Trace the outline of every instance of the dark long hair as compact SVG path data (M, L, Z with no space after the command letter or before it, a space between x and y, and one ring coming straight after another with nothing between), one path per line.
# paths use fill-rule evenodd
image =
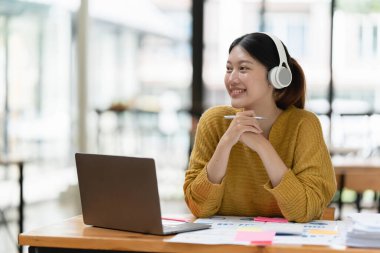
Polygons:
M275 44L271 38L267 34L261 33L251 33L242 36L234 40L230 46L229 53L231 52L234 47L238 45L246 50L252 57L260 62L266 67L268 71L279 65L279 55ZM290 106L293 105L299 108L303 109L305 104L306 86L305 76L303 70L296 60L290 56L287 49L284 45L289 66L292 73L292 82L288 87L281 89L274 89L274 97L277 106L282 109L286 109Z

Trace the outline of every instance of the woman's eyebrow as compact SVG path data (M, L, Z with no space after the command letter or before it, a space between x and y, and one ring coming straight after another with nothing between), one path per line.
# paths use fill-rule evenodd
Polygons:
M247 60L242 60L238 62L239 64L243 63L254 64L254 62Z
M246 63L250 64L254 64L254 62L247 60L242 60L238 61L238 64ZM231 64L231 60L230 62L228 59L227 64Z

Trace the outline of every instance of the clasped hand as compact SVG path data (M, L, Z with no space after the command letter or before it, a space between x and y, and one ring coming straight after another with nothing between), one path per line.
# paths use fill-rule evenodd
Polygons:
M263 130L261 129L257 119L254 118L255 114L253 110L238 112L225 133L222 138L223 141L232 148L238 141L240 141L252 149L257 151L258 143L264 137L262 136Z

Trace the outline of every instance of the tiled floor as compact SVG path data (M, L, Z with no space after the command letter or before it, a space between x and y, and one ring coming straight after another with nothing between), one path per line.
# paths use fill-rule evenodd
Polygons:
M27 231L39 227L51 224L58 221L69 217L74 216L80 213L77 209L72 203L68 202L67 203L60 201L45 201L47 202L36 203L31 205L27 205L25 209L25 217L24 230ZM17 215L17 211L12 209L7 212L7 217L11 220L10 227L12 231L12 237L5 231L4 226L0 226L0 253L16 253L17 251L15 244L16 236L18 232ZM26 252L25 248L23 252Z

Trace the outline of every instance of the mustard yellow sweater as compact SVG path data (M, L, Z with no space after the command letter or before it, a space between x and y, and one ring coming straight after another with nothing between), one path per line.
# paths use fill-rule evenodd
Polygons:
M329 204L336 190L335 176L328 150L324 141L319 120L314 113L291 106L280 115L272 126L269 137L270 142L289 170L276 187L272 187L265 168L258 154L240 142L232 148L228 162L226 175L220 184L212 184L207 177L206 167L214 152L219 141L227 129L231 121L223 118L224 115L236 114L237 110L229 106L217 106L206 111L202 116L198 125L194 145L185 179L184 190L186 203L193 214L198 217L207 217L213 215L253 216L268 216L277 217L282 216L291 221L306 222L320 217L324 208Z

